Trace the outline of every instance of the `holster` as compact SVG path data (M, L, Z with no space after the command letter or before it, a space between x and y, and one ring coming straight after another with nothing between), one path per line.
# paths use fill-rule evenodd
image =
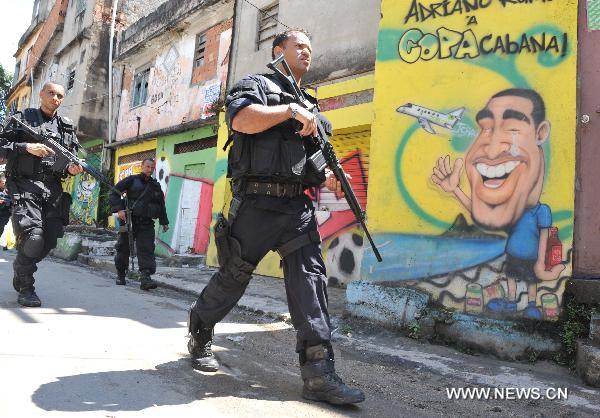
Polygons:
M216 222L214 230L215 236L215 243L217 251L217 255L218 261L220 266L224 266L231 257L229 246L229 240L231 231L230 225L228 221L223 214L224 213L219 213Z

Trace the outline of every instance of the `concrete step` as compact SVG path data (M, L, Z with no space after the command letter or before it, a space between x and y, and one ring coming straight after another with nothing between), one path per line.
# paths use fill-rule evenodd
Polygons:
M205 265L206 257L205 255L195 254L176 254L172 256L164 259L164 265L170 267L196 267Z
M115 248L116 240L110 237L112 239L100 240L95 237L83 237L81 244L81 252L84 254L96 255L101 256L113 256L115 253Z
M86 254L80 253L77 258L78 262L94 267L111 272L116 274L116 270L114 262L114 258L111 256L102 256ZM137 259L136 264L137 266Z
M592 342L598 346L600 346L600 313L595 313L591 315L590 326L590 330L589 337Z
M596 387L600 387L600 346L587 339L582 339L577 341L577 351L576 364L577 372L587 385Z

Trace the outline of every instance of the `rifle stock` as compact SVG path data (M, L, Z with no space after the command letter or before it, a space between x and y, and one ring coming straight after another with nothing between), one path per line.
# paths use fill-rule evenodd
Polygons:
M290 68L282 54L266 66L286 79L293 91L294 95L301 106L312 112L315 116L317 124L317 136L312 138L320 150L327 166L329 167L336 178L339 181L346 200L356 219L359 223L365 234L378 261L382 262L382 257L371 236L366 225L365 213L362 208L354 192L336 155L333 147L329 141L325 130L318 117L319 113L317 106L312 104L305 98L292 73ZM277 66L281 64L287 74L284 74ZM309 160L314 163L318 158ZM325 167L316 167L320 171Z

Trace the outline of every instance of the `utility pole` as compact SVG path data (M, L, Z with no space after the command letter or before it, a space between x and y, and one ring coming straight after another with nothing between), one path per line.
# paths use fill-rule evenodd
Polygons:
M108 127L108 144L112 144L113 132L113 60L114 38L118 0L113 0L111 22L109 40L108 74ZM109 160L108 156L109 152L108 148L103 148L101 159L101 168L104 170L108 169L107 164Z

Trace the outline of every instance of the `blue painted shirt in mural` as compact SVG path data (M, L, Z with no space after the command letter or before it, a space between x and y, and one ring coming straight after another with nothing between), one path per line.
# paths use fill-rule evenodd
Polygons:
M540 237L540 229L552 227L552 215L550 207L547 205L538 203L536 206L526 209L521 217L514 225L510 231L506 247L506 252L511 255L520 259L527 260L536 260L538 257L538 249Z

